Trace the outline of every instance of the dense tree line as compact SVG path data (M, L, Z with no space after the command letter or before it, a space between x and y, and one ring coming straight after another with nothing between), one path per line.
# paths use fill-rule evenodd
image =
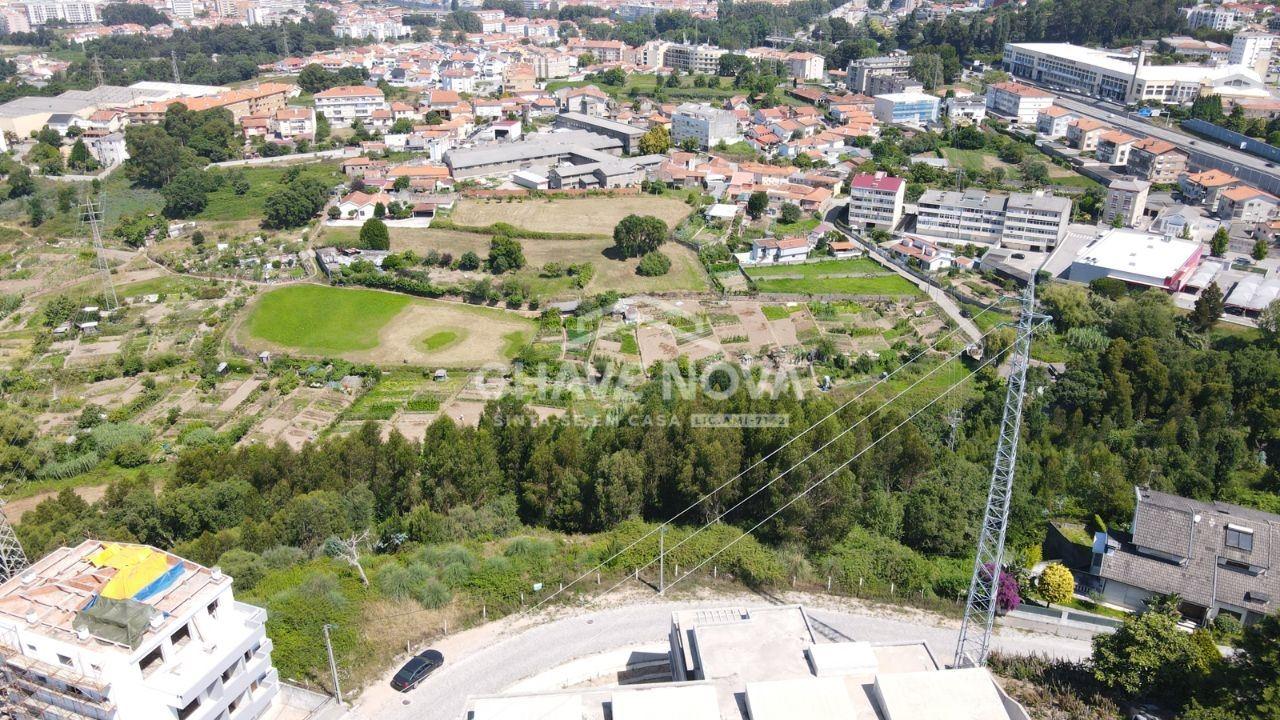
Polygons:
M118 2L103 5L100 12L101 23L108 26L127 24L137 24L146 27L157 25L170 25L167 17L150 6L141 3L129 2Z

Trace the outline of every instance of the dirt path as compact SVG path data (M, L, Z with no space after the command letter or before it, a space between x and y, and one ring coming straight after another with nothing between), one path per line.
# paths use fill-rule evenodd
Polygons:
M3 513L11 523L18 523L26 513L36 508L43 500L54 497L59 493L56 491L49 491L6 502L3 507ZM74 488L75 493L87 502L92 503L102 498L105 494L107 488L106 484L96 486L86 486Z

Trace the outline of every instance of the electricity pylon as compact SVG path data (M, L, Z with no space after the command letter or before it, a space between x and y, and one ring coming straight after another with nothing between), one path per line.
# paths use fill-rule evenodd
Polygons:
M954 667L977 667L986 663L996 608L1015 470L1032 334L1036 326L1049 318L1035 312L1034 275L1023 293L1021 312L1017 324L1017 336L1011 358L1005 403L988 495L982 523L968 596L954 660Z
M103 244L100 227L103 210L101 202L88 197L82 205L83 216L90 226L93 242L104 287L104 296L108 311L115 311L119 306L118 299L110 273L110 269Z

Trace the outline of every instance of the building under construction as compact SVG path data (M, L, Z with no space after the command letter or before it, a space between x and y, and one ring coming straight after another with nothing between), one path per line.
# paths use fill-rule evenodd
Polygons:
M11 718L28 720L256 720L272 709L280 687L271 657L272 643L264 634L265 610L233 600L231 577L148 546L87 541L76 547L58 549L0 585L0 652L6 697L0 703Z

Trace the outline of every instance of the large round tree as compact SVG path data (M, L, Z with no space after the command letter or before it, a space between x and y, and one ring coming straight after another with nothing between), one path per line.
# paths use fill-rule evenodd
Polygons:
M668 227L661 219L651 216L642 216L633 214L625 217L615 226L613 236L615 245L621 256L626 258L642 256L658 249L666 239Z

